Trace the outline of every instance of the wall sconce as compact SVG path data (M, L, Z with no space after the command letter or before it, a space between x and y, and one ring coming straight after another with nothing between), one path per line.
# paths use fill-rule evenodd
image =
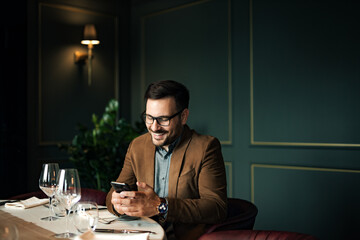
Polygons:
M92 62L93 53L92 55L92 52L93 46L96 45L100 44L100 42L97 38L96 30L94 24L86 24L84 30L84 34L83 39L80 44L87 45L88 49L88 53L77 51L74 54L75 59L75 63L85 63L87 59L88 65L88 84L90 87L91 83Z

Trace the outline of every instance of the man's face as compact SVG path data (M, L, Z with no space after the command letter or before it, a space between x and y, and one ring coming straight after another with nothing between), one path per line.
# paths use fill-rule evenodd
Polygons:
M168 146L179 137L182 131L183 127L186 123L188 114L188 109L186 109L178 115L171 119L168 126L161 126L155 119L152 124L145 123L148 130L151 135L152 141L155 146L163 147L164 149L168 151ZM156 99L148 99L146 105L146 114L155 117L168 117L173 115L179 111L176 108L175 99L172 97L166 97L168 98Z

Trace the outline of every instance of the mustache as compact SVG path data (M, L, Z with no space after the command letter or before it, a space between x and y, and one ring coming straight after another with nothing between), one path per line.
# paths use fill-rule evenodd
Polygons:
M167 133L167 131L163 130L151 131L153 130L149 129L150 132L157 134Z

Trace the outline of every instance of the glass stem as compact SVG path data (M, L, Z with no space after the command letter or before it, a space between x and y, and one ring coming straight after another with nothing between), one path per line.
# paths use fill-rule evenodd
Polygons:
M53 217L53 209L52 200L53 196L50 196L49 199L49 214L50 220L54 220L52 219Z
M69 211L67 208L66 211L66 237L69 237L70 236L70 232L68 226L68 220L70 212L70 208Z

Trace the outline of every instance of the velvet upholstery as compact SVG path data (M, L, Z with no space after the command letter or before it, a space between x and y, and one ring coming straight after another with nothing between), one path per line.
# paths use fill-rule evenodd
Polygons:
M257 207L252 203L248 201L242 199L232 198L228 198L228 202L227 217L225 221L221 223L212 225L207 229L206 233L217 231L232 230L244 230L248 229L249 230L253 229L253 228L258 211Z
M229 230L225 231L221 231L209 233L203 235L197 240L314 240L318 239L313 236L301 233L284 231L279 231L259 230Z
M106 198L107 193L104 192L99 190L86 188L81 188L81 201L92 201L97 203L98 205L105 206ZM14 196L13 196L8 199L13 200L22 200L27 199L34 196L40 198L47 198L47 197L40 189L39 191L31 192Z

